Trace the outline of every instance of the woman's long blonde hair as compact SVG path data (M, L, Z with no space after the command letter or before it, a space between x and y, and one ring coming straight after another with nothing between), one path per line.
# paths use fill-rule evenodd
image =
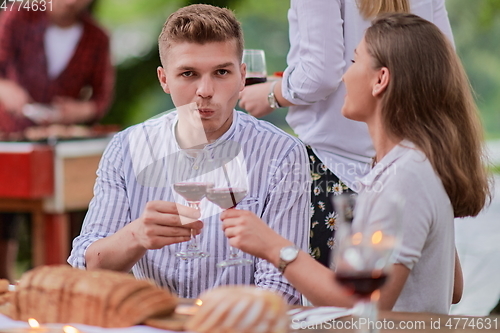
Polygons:
M366 30L365 40L369 54L374 58L374 68L388 67L391 79L382 100L382 119L384 128L389 135L402 139L408 139L424 152L441 180L453 206L455 217L476 216L491 197L490 188L490 178L486 169L483 148L483 131L468 79L459 59L452 46L443 33L433 24L414 14L382 14L374 20L372 26Z
M409 0L357 0L357 4L360 12L362 16L366 19L375 17L380 14L385 13L397 12L406 13L410 13L410 7Z

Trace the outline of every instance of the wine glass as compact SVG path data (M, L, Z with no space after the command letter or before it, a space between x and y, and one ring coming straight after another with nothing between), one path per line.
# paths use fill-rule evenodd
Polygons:
M245 63L247 67L246 70L246 77L245 86L250 85L258 83L262 83L267 81L267 70L264 50L256 49L244 49L243 54L243 63Z
M209 182L206 175L200 166L203 162L205 151L202 149L183 149L177 160L176 167L173 173L174 177L172 183L173 190L188 202L189 207L200 210L200 202L206 195L208 188L212 187L213 183ZM191 229L191 239L187 248L176 253L176 256L184 260L207 257L210 254L200 249L194 229ZM184 222L181 216L181 223L185 223ZM188 223L192 221L184 221Z
M214 186L207 189L206 198L217 205L224 210L233 208L244 199L248 191L248 185L246 168L244 163L242 153L231 159L227 158L215 158L210 161L212 165L212 179ZM252 264L252 260L247 259L242 257L239 250L230 246L230 251L229 258L217 263L217 267L224 267L245 265Z
M337 216L338 227L336 235L338 242L334 252L334 265L336 273L336 281L360 299L353 310L356 316L367 319L365 323L377 321L377 302L380 296L380 289L386 281L394 262L395 250L399 247L401 218L403 206L403 200L396 196L389 198L386 202L387 213L381 214L375 213L373 208L370 212L367 205L361 206L365 202L360 203L356 194L346 194L334 197L333 201ZM371 325L363 326L359 327L361 332L376 332L375 326ZM357 202L360 207L355 207ZM375 219L370 218L375 215Z

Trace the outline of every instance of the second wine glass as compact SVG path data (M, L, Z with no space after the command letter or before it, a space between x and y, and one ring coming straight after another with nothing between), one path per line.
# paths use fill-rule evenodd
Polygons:
M243 61L246 65L246 80L245 84L246 86L254 84L266 82L267 80L267 69L264 50L258 49L245 49L243 52Z
M246 168L242 156L239 155L231 159L225 158L217 158L210 160L212 172L212 176L211 180L215 185L207 189L206 198L224 210L233 208L244 199L248 192L248 185ZM252 260L242 257L239 250L230 246L229 254L229 258L222 261L217 264L218 267L227 267L253 264Z

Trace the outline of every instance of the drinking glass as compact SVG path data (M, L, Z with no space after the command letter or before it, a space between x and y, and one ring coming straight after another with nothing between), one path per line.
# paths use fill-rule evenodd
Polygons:
M365 318L366 325L360 326L360 332L376 332L377 308L377 302L380 296L380 289L386 281L394 261L395 249L397 249L400 241L400 230L403 201L396 196L389 198L386 202L387 213L382 214L364 211L368 207L356 207L357 202L361 205L356 194L346 194L334 197L333 201L337 216L338 227L336 235L338 241L337 246L334 250L335 269L337 282L359 298L353 313L360 318ZM382 218L368 221L369 216L384 216Z
M206 198L224 210L233 208L247 196L248 189L247 174L245 165L241 154L231 159L225 158L215 158L211 160L212 166L211 180L215 185L207 189ZM230 251L229 258L217 263L217 267L224 267L245 265L252 264L252 260L247 259L242 257L239 250L230 246Z
M256 49L244 49L243 54L243 63L245 63L247 67L246 70L246 80L245 85L250 85L258 83L262 83L267 81L267 70L264 50Z
M208 181L207 176L199 165L203 163L204 149L184 149L179 156L173 175L174 175L172 183L173 190L185 199L190 207L200 210L200 202L206 195L208 189L214 185ZM176 253L176 256L184 260L207 257L210 253L200 250L196 235L193 229L191 231L191 239L186 250L182 250Z

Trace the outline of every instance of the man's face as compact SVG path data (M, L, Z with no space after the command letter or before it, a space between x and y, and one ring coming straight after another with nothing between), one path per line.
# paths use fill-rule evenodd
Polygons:
M196 103L203 127L209 141L214 141L228 130L232 122L232 114L240 93L243 89L245 80L245 66L239 59L235 40L220 42L211 42L203 44L184 42L172 44L166 53L166 59L162 59L166 68L158 67L158 76L163 90L171 95L174 104L177 108L192 103Z

